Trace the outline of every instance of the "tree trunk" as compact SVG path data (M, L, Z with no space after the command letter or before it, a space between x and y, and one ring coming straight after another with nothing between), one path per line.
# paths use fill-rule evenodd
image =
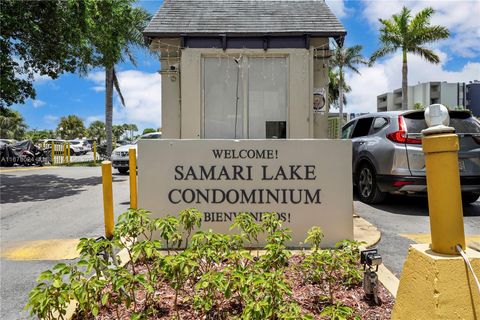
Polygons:
M343 79L342 68L340 68L339 71L339 89L338 87L339 93L339 118L338 137L336 138L341 139L342 134L343 118Z
M407 57L407 53L404 49L403 53L403 57L402 76L402 110L407 110L408 108L408 74Z
M110 158L112 151L112 129L113 107L113 67L106 67L106 73L105 84L106 88L105 113L105 122L106 136L107 144L106 149L107 157Z

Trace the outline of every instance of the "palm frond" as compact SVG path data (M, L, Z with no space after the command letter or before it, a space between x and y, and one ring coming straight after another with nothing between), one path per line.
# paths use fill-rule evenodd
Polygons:
M440 40L448 38L450 34L449 30L445 27L436 25L437 26L429 26L422 29L417 29L415 33L412 38L412 43L419 45L430 43Z
M417 30L420 30L424 28L430 24L429 20L432 15L435 11L432 7L428 7L422 10L414 16L409 25L409 31L412 33L416 33Z
M440 60L439 56L432 51L432 50L418 46L413 49L412 52L421 56L422 58L431 63L437 64L441 61Z
M115 68L113 68L113 83L116 91L120 98L121 102L124 107L126 107L123 95L122 94L119 83L116 73Z
M369 65L371 65L378 59L389 54L391 54L395 52L396 50L400 48L400 46L393 46L389 45L391 46L386 46L382 47L374 52L370 58Z

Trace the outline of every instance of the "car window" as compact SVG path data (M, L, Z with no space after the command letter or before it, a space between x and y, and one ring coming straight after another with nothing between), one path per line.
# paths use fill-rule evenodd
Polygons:
M449 126L455 128L456 133L480 133L480 125L473 117L469 116L465 117L465 113L455 112L450 112L450 122ZM407 128L407 132L412 133L421 133L422 130L428 127L423 117L412 117L409 115L405 115L404 117Z
M342 134L341 139L348 139L350 136L351 132L354 127L354 123L357 121L353 121L351 122L346 124L342 129Z
M140 139L158 139L162 136L159 134L153 134L151 135L145 136Z
M368 135L373 121L373 117L370 117L366 118L362 118L357 120L357 123L352 134L352 138L360 137Z
M387 118L381 117L376 117L373 123L372 130L372 134L376 133L385 127L388 123L389 122Z

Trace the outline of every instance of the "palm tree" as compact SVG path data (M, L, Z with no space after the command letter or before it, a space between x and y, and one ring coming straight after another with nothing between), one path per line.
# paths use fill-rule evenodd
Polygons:
M339 72L332 69L329 69L329 90L328 88L329 103L335 107L338 108L339 104ZM347 93L351 91L351 87L347 84L344 81L343 88L343 93ZM343 104L346 105L347 103L347 99L345 95L343 97Z
M22 116L18 111L7 108L0 108L0 138L11 139L23 139L25 135L25 131L27 127Z
M75 115L69 115L65 117L61 117L60 121L57 127L57 132L62 139L67 139L69 140L77 138L82 138L85 133L85 127L82 119Z
M97 14L92 14L93 24L94 25L91 40L96 53L96 64L104 67L105 71L105 86L106 90L105 109L105 116L106 138L107 141L106 152L109 158L112 151L112 129L113 107L113 90L115 89L120 99L121 103L125 106L125 102L121 92L115 66L117 63L129 60L134 64L136 63L134 58L133 51L134 47L145 47L142 31L147 26L150 16L144 9L137 7L133 7L135 0L104 0L91 2L93 7L92 11Z
M96 120L98 121L93 121L90 125L87 130L88 134L89 137L97 141L98 144L100 144L102 139L106 138L105 125L102 121Z
M421 11L412 18L410 9L403 7L401 12L392 16L390 20L378 19L382 25L380 32L380 41L383 46L373 53L371 60L371 64L377 59L391 53L393 53L400 49L402 50L403 63L402 68L402 109L408 109L408 78L407 53L411 53L419 55L430 63L438 64L441 60L432 50L425 47L425 45L449 37L449 32L447 28L437 25L430 25L430 18L435 11L431 8L426 8Z
M366 59L361 55L362 47L361 45L356 45L352 47L343 47L337 46L330 61L332 68L338 68L339 80L338 84L339 96L339 120L338 137L341 137L341 132L343 124L344 81L344 71L349 70L354 72L360 74L357 68L357 64L367 64Z
M125 130L124 125L113 125L112 128L112 134L116 141L120 140L121 136L125 133Z

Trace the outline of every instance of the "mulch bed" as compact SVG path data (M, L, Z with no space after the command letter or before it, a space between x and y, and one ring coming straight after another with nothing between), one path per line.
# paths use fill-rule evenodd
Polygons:
M380 284L378 292L380 301L379 306L366 299L361 285L350 287L342 286L335 294L335 301L340 302L344 305L355 309L355 315L367 320L390 319L394 301L393 296ZM315 319L329 319L320 316L321 309L329 304L321 302L320 296L326 296L326 290L318 285L306 283L304 276L296 266L302 261L301 255L292 255L285 275L293 291L292 299L296 301L305 313L313 315ZM156 312L148 319L176 319L177 311L174 310L174 300L175 292L168 284L161 282L158 286L153 299ZM192 306L193 289L187 285L185 290L179 295L179 311L180 319L190 320L208 319ZM108 304L101 308L100 312L96 319L130 319L130 315L133 310L133 303L128 309L123 305L119 307L118 315L115 307ZM231 299L216 307L216 316L207 318L211 319L228 319L228 315L241 315L242 306L237 303L235 299ZM137 291L137 310L141 310L145 304L145 292ZM137 265L135 269L145 272L145 266ZM112 290L108 286L105 290Z

